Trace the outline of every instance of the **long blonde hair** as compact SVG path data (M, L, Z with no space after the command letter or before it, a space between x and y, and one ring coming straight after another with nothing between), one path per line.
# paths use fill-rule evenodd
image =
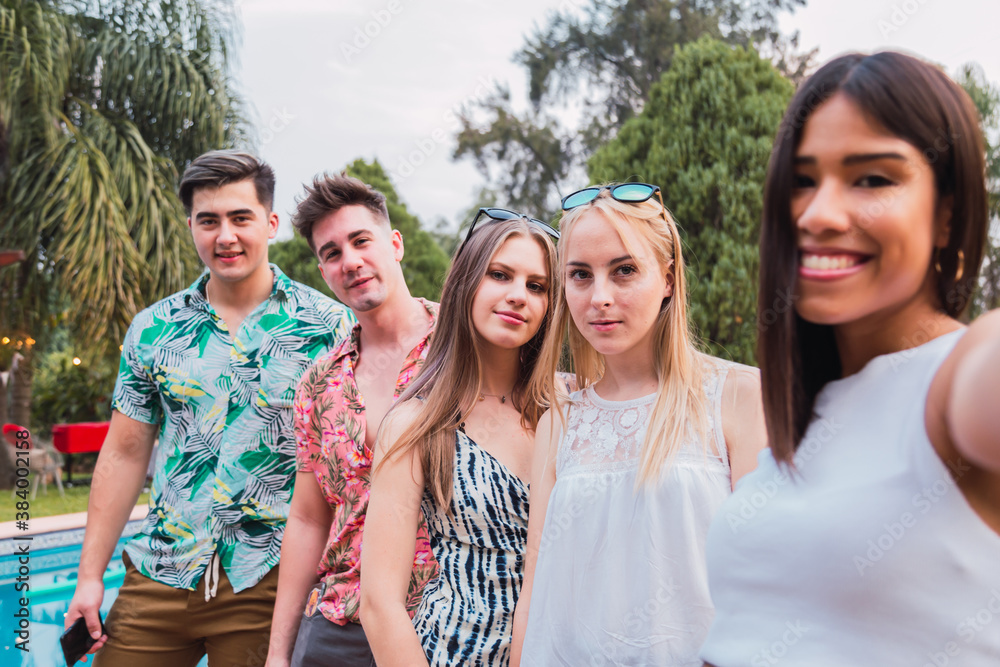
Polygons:
M481 338L472 323L472 303L494 256L509 238L520 236L534 239L544 251L548 276L548 306L544 319L535 335L521 347L521 364L511 398L513 406L520 412L522 427L533 430L548 405L548 398L553 392L554 373L541 373L538 361L551 320L556 288L556 250L546 232L522 219L514 219L484 223L461 248L451 267L443 287L437 324L423 368L397 402L397 406L417 397L423 399L416 421L399 440L391 445L382 461L417 448L425 481L439 507L448 513L451 503L455 448L455 433L462 416L470 413L482 390L482 371Z
M692 426L704 444L709 430L703 387L702 355L696 350L687 317L687 296L684 265L680 239L676 225L670 213L654 198L641 203L623 203L610 198L608 190L604 190L591 202L573 209L563 215L560 224L561 237L558 246L559 286L565 282L566 253L576 221L589 212L597 212L615 229L632 257L640 256L631 246L626 230L631 230L652 253L660 271L673 274L673 296L664 299L654 326L653 361L658 380L657 395L643 442L637 484L655 481L676 454ZM544 344L540 364L549 376L554 375L558 367L564 338L568 337L569 352L580 389L592 385L604 375L605 359L586 340L571 317L563 288L559 289L552 326ZM564 414L559 396L551 394L553 409L563 418ZM640 267L645 271L655 267Z

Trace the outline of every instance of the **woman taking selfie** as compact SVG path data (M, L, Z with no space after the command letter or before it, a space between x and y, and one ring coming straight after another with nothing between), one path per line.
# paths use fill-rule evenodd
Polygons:
M778 293L794 293L795 308L761 331L759 350L770 451L720 511L708 535L709 577L717 615L701 656L716 667L773 664L819 667L849 665L1000 665L1000 381L1000 311L987 314L968 327L959 321L975 288L988 223L983 146L976 111L969 97L938 68L898 53L842 56L817 71L797 92L779 129L766 183L762 231L760 303L764 309ZM751 515L740 515L740 507L767 486L770 492Z
M363 552L361 619L379 667L398 665L508 665L512 615L521 585L528 507L528 482L535 426L553 389L554 373L541 373L537 361L549 321L556 252L550 238L559 234L543 223L502 209L482 209L455 259L443 289L437 332L422 371L387 417L379 434ZM422 509L440 574L426 586L422 601L411 622L404 605L412 564L412 549Z

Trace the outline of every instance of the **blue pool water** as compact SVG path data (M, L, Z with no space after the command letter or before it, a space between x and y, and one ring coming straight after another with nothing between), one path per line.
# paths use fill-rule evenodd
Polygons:
M19 543L12 540L0 540L0 667L66 667L59 643L64 621L75 587L83 537L83 529L34 536L31 541L20 541L30 547L30 589L26 592L16 590L19 566L17 548ZM140 522L130 522L117 546L105 577L105 594L101 610L102 617L106 617L124 578L125 570L121 558L122 549L129 536L137 530ZM14 647L18 620L14 615L20 608L19 599L25 595L29 600L29 653ZM201 665L208 664L202 659Z

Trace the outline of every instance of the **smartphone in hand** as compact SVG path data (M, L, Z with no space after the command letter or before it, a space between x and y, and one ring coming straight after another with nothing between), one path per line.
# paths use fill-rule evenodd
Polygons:
M63 651L67 666L71 667L84 656L97 641L90 635L85 619L81 616L60 636L60 643ZM105 634L103 620L99 618L101 625L101 633Z

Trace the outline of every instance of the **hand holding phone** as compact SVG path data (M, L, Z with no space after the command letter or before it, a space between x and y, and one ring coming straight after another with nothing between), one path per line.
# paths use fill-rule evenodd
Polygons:
M90 634L85 619L81 616L60 636L60 643L63 651L67 666L71 667L84 656L97 642ZM105 635L104 621L98 617L101 623L101 633Z

